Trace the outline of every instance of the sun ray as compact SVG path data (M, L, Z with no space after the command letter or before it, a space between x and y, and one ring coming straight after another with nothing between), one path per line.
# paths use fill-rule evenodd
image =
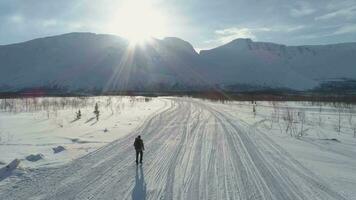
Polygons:
M119 64L114 70L110 78L107 83L103 89L103 92L107 92L112 90L115 91L123 91L127 90L128 82L129 82L131 66L133 63L133 58L135 50L135 45L131 43L129 43L123 54L120 58L120 62Z

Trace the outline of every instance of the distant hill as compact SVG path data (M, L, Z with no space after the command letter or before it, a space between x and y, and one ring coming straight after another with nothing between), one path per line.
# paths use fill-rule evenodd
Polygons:
M62 35L37 39L21 43L0 46L0 92L17 91L34 88L44 88L67 91L125 91L129 90L142 91L167 91L202 90L217 87L228 90L247 90L257 88L280 88L296 90L325 89L328 85L328 80L332 80L332 85L335 89L335 80L348 81L356 79L356 43L351 43L310 46L287 46L273 43L255 42L249 39L237 39L229 43L210 50L203 50L198 54L189 43L178 38L153 39L145 44L132 45L126 39L112 35L85 33L70 33ZM343 84L338 84L337 90L342 90ZM347 84L347 90L350 90L350 84Z

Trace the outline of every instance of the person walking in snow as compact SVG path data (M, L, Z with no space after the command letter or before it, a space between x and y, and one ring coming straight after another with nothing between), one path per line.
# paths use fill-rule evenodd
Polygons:
M135 140L134 145L136 152L136 164L138 164L138 158L140 154L140 162L142 165L143 153L144 149L145 151L144 146L144 144L142 139L141 138L139 134L136 139L135 137Z

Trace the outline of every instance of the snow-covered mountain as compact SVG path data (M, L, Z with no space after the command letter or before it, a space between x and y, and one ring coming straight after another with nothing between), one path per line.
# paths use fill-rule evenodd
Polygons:
M249 39L238 39L214 49L201 51L199 55L191 44L178 38L153 39L145 44L132 45L126 39L112 35L85 33L70 33L62 35L37 39L22 43L0 46L0 91L15 91L27 88L45 87L69 90L98 90L102 91L121 90L154 90L199 89L219 85L236 85L240 84L276 88L288 88L302 90L317 87L324 79L339 79L343 78L356 79L356 43L313 46L288 46L270 43L254 42Z
M271 43L259 42L254 42L250 39L237 39L229 43L211 50L201 51L200 54L203 60L210 65L209 71L213 74L219 74L219 76L215 76L219 82L247 84L257 84L275 87L283 87L302 90L312 88L317 86L323 81L329 79L356 79L356 43L334 44L330 45L300 46L289 46Z
M0 46L0 87L4 89L18 90L23 88L44 87L54 87L75 90L81 89L90 90L96 89L101 90L110 90L115 89L132 90L149 89L160 86L170 87L177 83L183 83L187 85L191 85L188 73L184 70L190 70L195 68L191 65L196 62L198 55L190 44L177 38L168 38L161 40L154 39L147 45L137 45L133 46L126 40L117 36L88 33L72 33L63 35L38 39L22 43L2 46Z

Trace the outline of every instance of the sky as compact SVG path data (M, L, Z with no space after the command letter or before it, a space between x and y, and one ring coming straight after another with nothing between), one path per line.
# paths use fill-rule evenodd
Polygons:
M289 45L322 44L349 42L356 42L356 0L224 0L95 0L0 0L0 45L8 44L26 41L36 38L73 32L88 32L114 34L135 40L149 36L160 38L168 36L178 37L190 42L197 50L214 48L237 38L250 38L255 41L273 42Z

